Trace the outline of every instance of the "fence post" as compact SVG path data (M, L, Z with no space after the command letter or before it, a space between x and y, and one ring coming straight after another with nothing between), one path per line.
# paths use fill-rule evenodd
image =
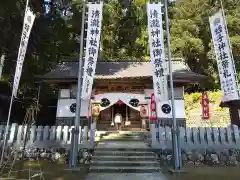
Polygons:
M57 126L56 133L56 140L57 142L61 142L62 140L61 136L62 138L62 126Z
M90 142L91 148L94 148L95 142L95 135L96 121L94 121L90 126Z
M151 139L151 146L152 148L156 148L157 144L156 131L155 123L151 124L150 125Z
M73 137L74 133L70 133L71 139L70 137L71 141L70 146L69 159L69 168L72 168L73 166L72 157L71 159L74 149L73 151L74 146L73 148L74 142L74 138ZM74 126L71 130L71 131L75 131L75 130Z
M14 143L16 133L17 127L18 129L18 124L17 123L13 123L11 126L9 138L8 142L9 144Z
M236 145L237 148L240 148L240 139L239 130L238 126L234 125L233 126L233 133Z
M63 141L66 145L68 141L69 130L69 126L64 126L63 131Z
M43 133L43 141L45 141L49 140L49 132L50 134L49 128L50 130L49 126L44 126Z
M88 126L84 126L83 137L83 144L86 144L88 139Z
M37 132L36 135L36 141L41 141L42 137L43 126L38 126L36 132Z
M36 127L37 126L33 125L30 130L31 131L30 138L30 142L33 143L35 141L36 137Z

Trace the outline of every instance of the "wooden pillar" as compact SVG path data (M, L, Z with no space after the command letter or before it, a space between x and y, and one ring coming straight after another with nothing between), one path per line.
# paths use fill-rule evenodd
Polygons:
M128 106L126 104L126 121L128 121Z

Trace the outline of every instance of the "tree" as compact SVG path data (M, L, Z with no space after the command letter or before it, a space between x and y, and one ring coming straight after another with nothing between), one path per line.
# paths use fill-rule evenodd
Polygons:
M217 12L220 7L219 1L215 0L179 0L175 2L174 12L174 16L171 22L172 48L173 53L183 57L187 63L193 71L199 73L204 74L210 77L210 83L211 87L217 87L214 85L218 85L218 74L215 57L213 54L213 50L212 39L209 26L209 16L210 16ZM230 35L233 48L233 53L235 58L239 57L239 50L238 48L240 44L239 29L239 21L237 21L240 14L240 2L236 0L228 0L224 2L224 6L228 24L229 35Z

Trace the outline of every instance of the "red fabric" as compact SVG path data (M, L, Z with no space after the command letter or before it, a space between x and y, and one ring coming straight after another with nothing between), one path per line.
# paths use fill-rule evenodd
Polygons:
M119 99L116 103L117 104L122 105L120 104L124 104L124 102Z
M150 120L157 120L156 105L156 103L154 93L151 94L151 98L150 111L151 111L150 116Z

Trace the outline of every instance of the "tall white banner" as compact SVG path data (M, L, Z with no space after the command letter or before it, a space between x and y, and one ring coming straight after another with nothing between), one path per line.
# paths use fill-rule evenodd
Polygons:
M22 33L21 40L19 48L17 62L14 79L13 88L13 94L16 98L17 94L18 88L22 71L22 68L26 52L29 38L32 27L35 19L35 15L33 13L30 9L31 8L27 8L24 19L23 28Z
M98 57L100 38L101 32L102 16L103 2L98 3L100 4L88 4L88 27L87 32L86 49L85 60L83 77L82 92L82 99L90 99L91 97L92 87L95 74L96 65Z
M168 100L168 91L167 78L166 65L164 51L164 40L163 36L162 17L162 4L160 3L156 4L152 4L148 3L147 4L148 27L149 40L151 64L153 73L153 84L155 97L157 101L161 101Z
M221 88L223 92L223 97L222 101L225 101L223 102L239 99L238 89L236 81L234 62L229 42L229 38L228 36L226 23L222 10L220 10L220 11L213 15L213 16L209 17L210 27L213 41L216 58L217 62L220 79L221 84Z

